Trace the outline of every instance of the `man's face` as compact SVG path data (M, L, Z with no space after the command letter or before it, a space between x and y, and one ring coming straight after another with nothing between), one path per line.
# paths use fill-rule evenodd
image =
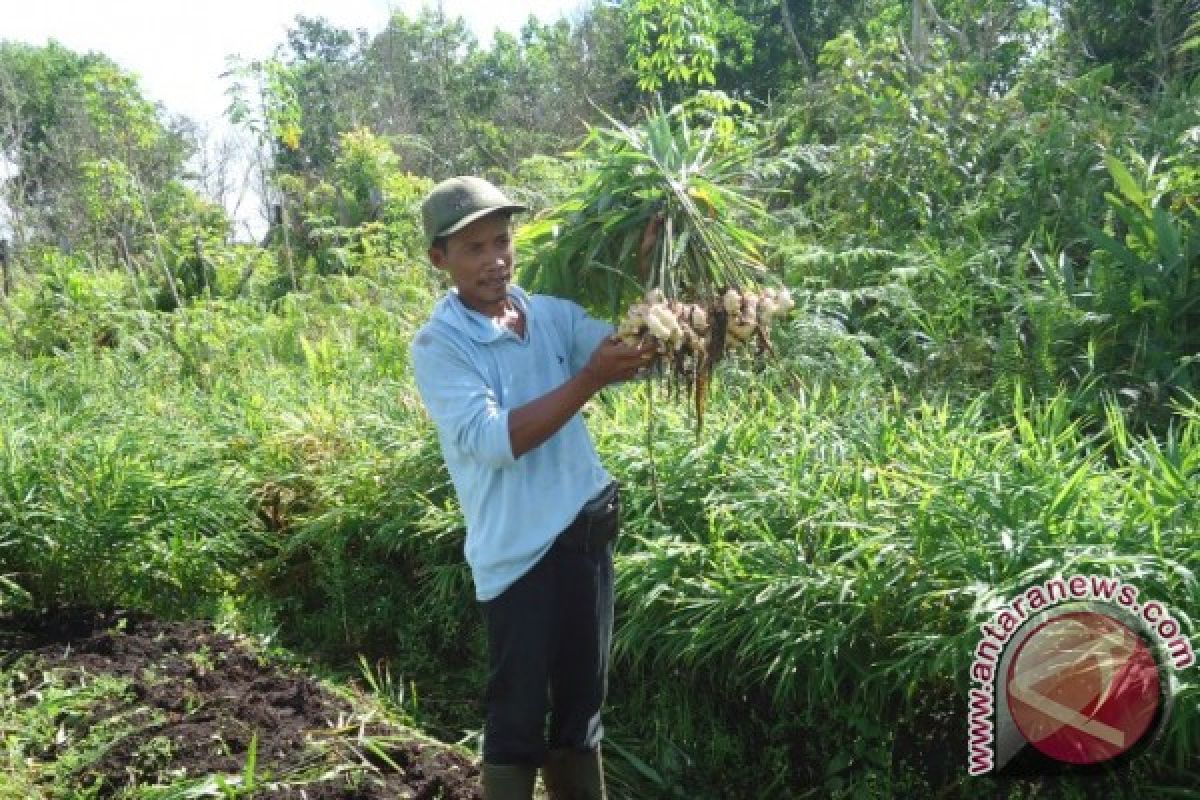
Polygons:
M429 251L429 258L434 265L448 272L459 293L459 297L467 307L490 316L498 316L503 310L514 262L514 252L508 212L498 212L479 219L447 238L444 248L432 247Z

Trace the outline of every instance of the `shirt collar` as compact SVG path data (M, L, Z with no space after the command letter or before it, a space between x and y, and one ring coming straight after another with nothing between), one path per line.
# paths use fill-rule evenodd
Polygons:
M489 344L509 334L509 330L491 318L467 307L461 300L456 288L452 288L442 299L435 310L434 317L443 321L475 341L484 344ZM515 284L508 286L508 296L525 315L526 337L531 324L529 296L525 291Z

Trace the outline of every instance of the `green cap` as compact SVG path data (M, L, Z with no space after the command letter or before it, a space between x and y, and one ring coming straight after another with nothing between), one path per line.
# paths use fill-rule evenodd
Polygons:
M470 176L460 176L445 180L434 187L422 204L422 218L427 249L436 237L455 233L479 218L498 211L514 212L527 210L526 206L514 203L496 187L484 179Z

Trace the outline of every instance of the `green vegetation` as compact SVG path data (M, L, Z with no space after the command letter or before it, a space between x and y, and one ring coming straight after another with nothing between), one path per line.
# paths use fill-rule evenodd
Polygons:
M1038 779L966 778L965 692L979 625L1010 596L1057 573L1117 574L1172 609L1196 648L1200 538L1200 11L1194 3L960 0L806 2L629 0L479 45L462 20L397 14L385 32L367 38L301 17L274 59L231 69L231 113L257 141L276 214L262 243L236 243L210 176L185 171L193 134L144 101L134 80L102 56L0 42L0 151L20 170L1 186L0 237L10 239L0 311L0 610L94 604L221 619L366 678L389 707L445 741L474 742L484 659L455 496L407 369L407 344L441 290L422 253L415 206L432 181L461 171L487 174L535 209L522 240L523 279L615 314L638 293L611 276L636 273L644 231L656 213L714 215L723 253L755 253L771 281L792 287L798 309L776 326L768 359L735 351L715 372L699 438L684 404L654 397L651 448L642 386L614 388L584 411L602 457L624 485L627 512L618 550L618 623L607 760L615 796L645 798L1164 796L1196 786L1200 681L1184 670L1167 735L1125 773ZM9 668L0 700L0 797L51 797L96 742L61 725L124 687L49 680L39 703L14 710ZM661 271L689 249L675 230L652 256ZM27 759L55 748L59 728L71 737L58 767Z
M590 167L584 182L569 198L521 232L531 250L521 274L521 282L540 291L594 305L603 300L596 312L615 315L649 287L661 288L667 298L712 301L728 286L749 287L763 272L760 253L764 241L754 231L768 223L762 205L736 191L748 173L749 154L712 125L695 130L681 108L670 114L659 109L634 129L616 122L616 129L594 129L580 155Z

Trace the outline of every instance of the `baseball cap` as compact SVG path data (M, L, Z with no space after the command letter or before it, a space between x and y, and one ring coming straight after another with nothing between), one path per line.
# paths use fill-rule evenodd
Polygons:
M486 180L471 176L459 176L443 181L433 188L421 205L426 247L430 247L436 237L455 233L481 217L497 211L517 212L527 210L526 206L514 203L496 187Z

